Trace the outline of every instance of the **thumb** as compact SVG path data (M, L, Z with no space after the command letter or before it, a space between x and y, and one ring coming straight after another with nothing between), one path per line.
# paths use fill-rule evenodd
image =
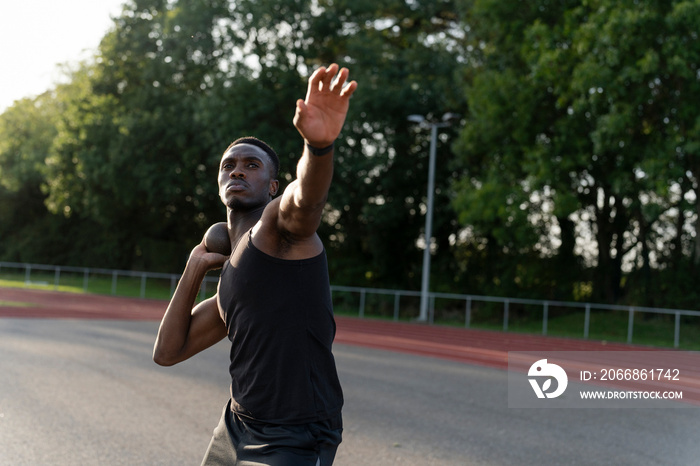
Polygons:
M293 120L294 125L297 126L298 122L302 119L302 114L306 113L307 108L306 104L303 99L298 99L296 102L296 109L295 114Z

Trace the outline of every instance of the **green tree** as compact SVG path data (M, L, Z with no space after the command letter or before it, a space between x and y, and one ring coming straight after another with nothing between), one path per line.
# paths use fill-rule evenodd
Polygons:
M697 112L690 103L697 94L697 84L688 78L697 74L697 63L681 44L690 41L692 23L680 21L696 2L541 1L503 5L489 0L475 1L468 21L473 27L474 61L477 65L468 79L469 121L459 143L470 176L459 183L460 195L456 201L463 223L477 226L477 232L495 242L496 249L525 253L540 252L544 257L573 259L574 254L593 267L591 277L595 299L613 302L623 298L624 273L647 270L668 255L666 245L688 243L684 233L686 200L695 180L688 178L689 128L696 124ZM544 238L560 231L558 244L543 248Z
M216 215L209 206L216 189L205 173L213 149L199 135L202 131L197 111L201 95L210 91L212 70L216 70L219 45L213 35L213 25L224 11L216 2L140 0L127 5L111 31L103 39L94 62L82 66L63 90L65 108L51 162L58 175L49 184L49 204L53 209L93 220L102 226L100 234L104 249L112 254L108 261L114 266L173 270L183 262L189 249Z
M50 93L46 93L34 99L23 99L16 102L0 116L0 217L2 221L0 225L0 255L3 259L24 262L44 262L57 251L61 251L59 243L62 237L60 231L62 219L49 215L44 204L45 196L42 190L44 179L44 166L56 133L55 124L58 114L58 109Z

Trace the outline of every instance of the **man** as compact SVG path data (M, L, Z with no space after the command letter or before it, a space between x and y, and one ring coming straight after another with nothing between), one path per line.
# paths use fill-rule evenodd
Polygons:
M341 409L343 400L331 348L335 332L325 251L317 232L333 173L333 145L343 126L351 97L357 86L356 82L347 82L349 71L334 64L317 69L310 78L305 100L297 100L293 123L304 140L304 150L297 167L297 178L276 199L278 158L270 146L254 138L243 138L234 142L221 157L218 180L220 198L227 208L227 231L232 251L230 257L206 249L204 241L192 250L181 279L163 317L155 344L153 358L159 365L174 365L228 337L231 341L231 397L212 439L202 464L331 465L342 433ZM224 266L216 296L194 305L202 281L207 271Z

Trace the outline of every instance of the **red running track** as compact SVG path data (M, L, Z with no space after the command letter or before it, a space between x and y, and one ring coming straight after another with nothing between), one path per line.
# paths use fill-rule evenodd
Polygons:
M629 351L637 349L644 350L648 348L619 344L532 335L425 325L408 323L390 322L337 317L337 329L336 342L435 357L461 362L508 369L508 351Z
M658 354L662 349L625 344L480 330L342 317L336 317L337 327L335 342L437 358L501 369L508 369L508 352L601 351L653 351ZM161 319L167 305L165 301L20 289L0 288L0 317L142 320L157 321ZM679 352L679 364L688 380L683 384L684 400L700 404L700 358L685 352ZM523 365L515 370L528 371Z
M622 344L533 335L426 325L344 317L336 317L337 327L336 342L341 343L427 356L506 369L508 364L507 353L511 351L616 351L651 350L652 348ZM4 288L0 288L0 317L55 318L151 320L160 321L167 305L164 301L96 295L67 293L52 291Z

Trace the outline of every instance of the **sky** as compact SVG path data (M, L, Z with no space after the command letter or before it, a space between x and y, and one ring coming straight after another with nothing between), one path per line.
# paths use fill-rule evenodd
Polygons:
M53 87L60 80L61 76L58 63L74 63L89 57L97 48L100 41L112 24L110 16L119 16L124 0L0 0L0 113L11 106L14 101L26 97L34 97Z

